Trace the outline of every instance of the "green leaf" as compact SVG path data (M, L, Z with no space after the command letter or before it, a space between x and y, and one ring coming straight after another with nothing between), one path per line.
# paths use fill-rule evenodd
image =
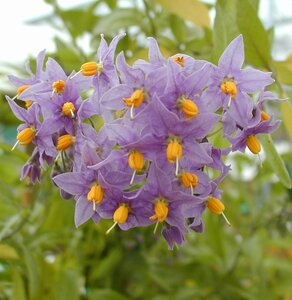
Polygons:
M94 30L94 35L106 32L117 32L122 29L128 28L128 27L136 25L136 26L143 27L143 20L145 17L141 12L136 9L132 8L133 9L118 9L105 16L101 19L97 23Z
M261 140L265 151L267 161L268 161L271 167L274 171L284 186L288 188L292 188L292 182L289 174L286 167L285 166L284 162L281 157L278 153L274 145L274 143L271 136L269 135L263 135Z
M18 270L15 268L13 268L12 273L13 283L12 294L10 299L13 300L27 300L25 289L25 285L22 277L20 274L19 270Z
M111 274L112 274L114 270L120 262L121 261L123 256L122 253L121 249L117 248L118 249L113 249L96 267L96 269L94 273L94 278L97 279L101 279L107 277Z
M169 17L169 21L171 30L173 34L177 41L181 43L185 42L186 36L186 26L184 21L180 18L173 14L172 13Z
M275 72L276 75L278 80L282 83L292 85L292 55L289 55L285 61L274 61L273 63L273 67L276 69Z
M15 260L19 259L19 256L15 249L11 246L6 244L0 244L0 259L5 259L3 260L10 259Z
M252 5L247 1L237 1L237 21L238 27L244 38L245 52L246 63L247 62L255 66L263 67L270 70L271 52L271 46L269 36L258 16L256 11Z
M113 290L109 289L97 289L93 291L94 292L90 294L89 299L90 300L102 299L103 300L128 300L129 298L124 296L117 292Z
M216 4L216 15L214 23L213 37L213 41L214 45L212 53L212 62L217 63L219 58L227 46L239 33L236 22L236 1L232 0L218 0Z
M292 113L292 105L290 101L288 100L284 102L281 102L280 106L281 108L283 122L285 126L286 130L289 135L291 140L292 140L292 117L291 119Z
M198 1L194 0L182 0L178 2L179 1L173 0L155 0L155 2L159 3L161 6L170 12L182 18L182 19L190 21L197 25L204 27L209 27L210 25L210 20L209 13L208 9L206 5Z
M79 294L79 277L75 270L70 270L66 269L66 270L61 271L57 278L55 285L54 294L54 299L57 300L63 300L65 299L76 300L80 299Z
M23 247L23 251L25 263L26 264L28 281L29 295L30 295L29 299L33 300L37 299L39 293L40 285L40 271L38 263L34 255L31 251L31 250L25 247Z

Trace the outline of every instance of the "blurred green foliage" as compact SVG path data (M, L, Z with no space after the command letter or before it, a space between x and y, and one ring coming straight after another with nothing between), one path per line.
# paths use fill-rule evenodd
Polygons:
M106 236L105 232L112 222L103 220L99 225L89 222L76 229L73 222L74 201L63 201L50 179L50 169L44 172L42 182L34 187L27 182L19 182L20 171L29 154L17 149L10 153L18 122L6 105L3 94L15 95L15 91L2 91L0 117L0 186L0 299L23 300L97 300L120 300L133 299L137 300L244 299L292 299L292 192L291 188L292 158L291 144L292 136L292 108L290 100L272 107L276 115L283 120L283 125L274 136L274 144L269 136L264 142L267 155L261 168L256 157L236 153L228 158L233 170L221 187L224 191L224 201L232 227L226 226L223 219L207 211L204 216L205 230L203 234L191 233L182 248L169 251L165 241L152 233L153 228L145 229L135 229L125 232L116 229ZM292 83L292 70L291 55L284 61L274 61L270 54L273 43L273 28L265 28L258 16L259 0L218 0L214 6L193 0L172 1L158 0L129 1L110 0L81 2L80 6L65 10L54 0L45 0L54 8L54 13L31 21L34 26L44 22L58 29L67 39L55 37L56 51L48 54L59 62L68 73L87 60L94 59L101 32L109 39L121 31L127 31L127 36L120 44L118 50L124 50L129 62L147 57L147 36L155 36L165 56L181 52L216 63L223 50L232 39L241 32L244 36L246 55L246 64L273 72L276 82L272 88L282 97L287 97ZM90 50L82 46L85 36L90 39ZM212 27L209 15L212 9L217 13ZM271 145L275 145L282 151L282 159ZM213 140L220 146L222 142L218 134Z

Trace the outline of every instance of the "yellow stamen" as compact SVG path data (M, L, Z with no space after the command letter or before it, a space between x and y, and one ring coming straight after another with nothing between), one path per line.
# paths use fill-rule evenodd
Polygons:
M136 108L140 107L143 102L145 98L144 94L142 89L137 89L132 93L131 97L127 98L123 98L124 103L129 107L131 108L130 114L131 119L135 118L134 117L133 109Z
M128 161L129 167L133 169L134 171L130 181L130 185L133 184L134 179L137 171L141 171L144 167L145 161L144 162L144 157L142 153L138 151L133 151L129 153Z
M258 139L255 135L251 135L249 136L248 136L246 140L246 144L250 151L254 154L258 154L261 150L261 145Z
M138 151L133 151L129 153L128 161L129 167L137 171L141 171L143 169L144 165L144 157L142 153Z
M101 186L97 183L95 183L91 188L87 195L87 199L88 201L93 203L93 210L96 211L95 206L101 203L103 199L104 195L104 192Z
M25 107L28 108L33 104L33 101L31 100L25 100Z
M176 160L180 160L182 156L183 151L182 146L178 141L179 140L174 139L172 140L170 140L169 144L168 142L166 157L167 155L167 158L170 163L174 163Z
M76 110L76 109L73 103L71 102L65 102L62 107L62 113L66 116L74 118L75 117L74 113Z
M221 84L221 90L223 93L231 95L231 98L234 98L237 94L237 88L236 84L232 81L226 81Z
M167 218L169 210L167 201L163 198L158 198L155 203L154 209L154 213L156 213L152 216L148 218L151 220L156 220L161 223Z
M94 61L90 61L92 62L87 62L81 65L80 69L83 75L86 76L90 76L95 75L98 71L98 64Z
M76 76L81 73L85 76L92 76L98 73L103 71L103 63L101 62L98 63L94 61L89 61L91 62L87 62L83 64L82 64L79 71L69 78L70 80L74 78Z
M225 209L225 207L223 203L218 199L214 197L210 197L208 201L207 202L207 206L209 210L215 214L220 214L222 215L229 226L231 225L229 221L226 217L224 213L223 212Z
M199 112L199 110L197 106L192 100L188 99L183 99L183 100L179 102L179 106L180 105L182 110L185 114L186 119L187 118L191 118L197 116Z
M59 136L58 140L57 141L57 146L56 148L58 151L65 150L72 146L76 141L76 137L73 136L69 134L64 134L66 135Z
M61 80L60 80L53 82L52 86L53 88L53 93L55 93L59 94L63 93L63 92L65 88L65 81Z
M183 172L183 174L181 176L181 180L183 184L186 188L191 188L192 191L194 187L195 188L198 184L198 176L196 174L188 172Z
M118 224L122 224L126 222L128 218L129 212L129 207L127 204L123 203L120 204L120 205L115 211L113 215L114 224L106 231L106 235L107 234Z
M270 119L270 117L266 112L262 111L261 112L261 122L266 121Z
M35 136L35 129L31 127L28 127L19 132L16 138L21 145L26 145L30 143L31 143Z
M11 99L14 100L21 95L21 93L25 90L31 86L29 85L23 85L19 87L18 86L17 93L17 94Z
M183 56L174 56L172 59L173 61L177 63L182 67L184 67L184 61L185 61Z

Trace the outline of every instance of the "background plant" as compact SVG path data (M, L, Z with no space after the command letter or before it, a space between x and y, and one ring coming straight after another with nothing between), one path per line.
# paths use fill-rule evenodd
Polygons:
M281 127L273 136L274 144L264 140L266 155L262 169L256 166L254 156L236 154L229 158L232 162L233 171L221 187L224 191L224 201L232 227L227 227L222 219L207 212L204 217L205 234L189 234L187 243L178 250L168 251L165 241L152 235L152 229L137 229L126 232L115 231L107 237L105 232L112 222L105 221L97 225L90 222L75 230L73 222L73 201L63 201L50 179L50 169L44 176L41 184L34 187L25 182L19 183L20 168L29 156L20 150L10 152L18 122L12 115L5 101L1 95L1 148L0 245L0 299L112 299L149 299L153 300L176 299L256 299L261 296L266 299L292 299L292 291L290 280L292 273L291 225L292 205L291 179L292 163L291 141L292 137L291 100L273 106L276 116L283 120ZM93 1L68 10L61 9L57 1L47 1L54 9L54 14L30 21L36 26L42 22L48 22L67 36L66 40L55 36L56 52L47 54L59 61L68 73L84 62L93 59L102 33L109 40L120 31L126 31L127 35L119 45L119 50L127 49L126 54L129 63L139 58L147 58L147 35L157 38L165 57L180 52L216 63L223 50L233 38L242 33L245 41L246 63L266 71L272 71L276 82L272 88L281 97L289 97L292 74L291 59L276 61L272 58L273 28L265 28L258 16L259 1L245 0L218 0L214 6L191 0L180 1L180 5L174 5L172 1L109 1ZM90 38L90 50L82 46L85 37ZM274 150L273 145L281 146L282 152L282 159ZM214 8L216 13L213 26L210 20L210 12ZM214 136L214 141L220 147L220 136ZM12 89L1 94L16 95Z

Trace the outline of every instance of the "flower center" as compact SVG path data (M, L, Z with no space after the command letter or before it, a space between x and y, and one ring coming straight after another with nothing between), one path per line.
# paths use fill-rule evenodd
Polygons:
M184 63L185 61L183 56L174 56L172 59L173 61L177 63L182 67L184 67Z
M34 138L36 133L35 128L31 127L29 127L24 129L18 133L16 138L18 142L22 145L26 145L31 143Z
M115 211L113 215L113 220L118 224L122 224L126 222L128 218L129 212L129 206L125 203L121 203L117 209Z
M91 76L96 74L99 70L99 65L94 61L89 61L91 62L87 62L81 65L80 69L83 75L86 76Z
M249 135L246 139L246 144L250 151L254 154L258 154L261 150L261 145L258 139L255 135Z
M32 105L33 101L31 100L25 100L25 107L28 108Z
M221 214L225 209L225 207L223 203L218 199L214 197L210 197L208 201L207 202L207 206L209 210L215 214Z
M162 222L167 218L169 210L167 201L166 200L166 199L160 197L156 199L154 207L154 213L156 213L152 216L148 218L151 220L156 220L161 223Z
M270 117L266 112L262 111L261 112L261 122L266 121L270 119Z
M76 109L73 103L71 102L65 102L62 107L62 111L63 115L74 118L75 117L74 113L76 110Z
M59 94L63 93L63 92L65 88L65 81L61 80L57 80L59 81L56 81L52 83L53 91L55 93Z
M100 204L103 199L104 195L104 192L101 186L97 183L93 184L95 185L92 185L90 190L87 195L87 200L90 202L94 202L96 204Z
M222 83L220 87L222 92L226 94L229 94L233 99L237 94L237 87L234 81L227 80Z
M64 134L66 135L59 136L57 142L57 146L56 148L58 151L65 150L72 146L76 141L76 137L73 136L69 134Z
M20 86L17 90L17 96L18 96L25 90L31 86L29 85L24 85Z
M129 107L133 106L132 105L136 108L140 107L142 103L144 100L144 94L142 89L137 89L132 93L131 97L127 98L123 98L124 103Z
M138 151L132 151L129 155L128 159L128 163L130 168L135 170L137 171L141 171L143 169L144 165L144 157L142 153Z
M132 94L131 96L127 98L123 98L124 104L131 108L130 113L130 118L133 119L135 119L134 118L133 108L137 108L140 107L143 102L145 98L144 94L143 89L136 89Z
M167 149L166 153L167 159L170 163L174 163L176 160L180 160L182 156L183 151L182 146L178 140L177 138L171 138L168 143Z
M207 208L212 212L219 215L221 214L224 218L226 222L229 226L231 225L229 221L225 215L224 213L225 207L223 203L218 199L212 196L211 196L207 202Z
M188 172L183 172L183 174L181 176L181 181L186 188L195 187L198 185L198 176L196 174Z
M192 100L181 97L178 101L177 104L185 114L186 119L194 117L199 114L199 110L197 106Z

